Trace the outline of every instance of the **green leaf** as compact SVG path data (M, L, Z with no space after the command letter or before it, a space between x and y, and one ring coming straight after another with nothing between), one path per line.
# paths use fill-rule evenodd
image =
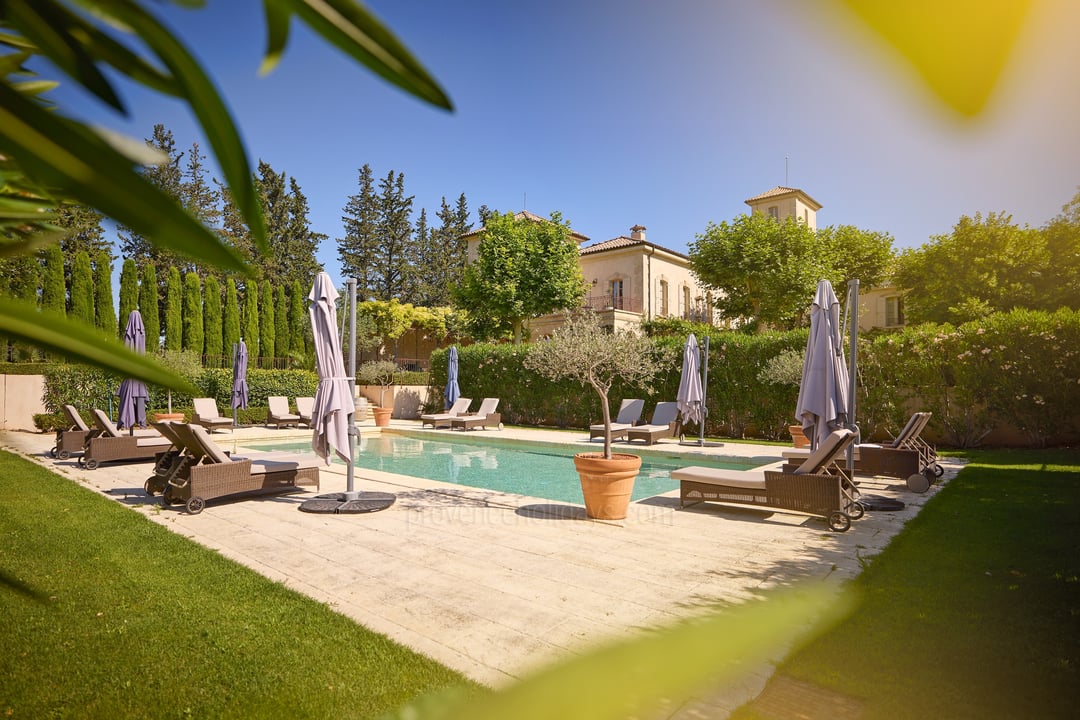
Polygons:
M314 30L334 45L394 85L436 106L449 110L453 109L452 103L438 84L395 36L379 21L364 8L348 0L266 0L288 9L303 20Z
M137 353L118 341L80 323L58 314L37 309L35 305L0 297L0 331L14 341L29 343L43 349L128 377L190 393L198 392L185 379L163 368L149 355Z
M423 702L401 710L395 717L419 720L545 720L552 717L561 720L618 720L628 717L650 717L663 700L680 703L707 684L728 680L753 669L754 664L765 662L794 638L804 635L814 620L814 629L819 632L828 624L838 621L852 607L852 602L823 585L799 592L790 592L621 641L557 663L495 693L450 704Z
M266 234L266 227L251 171L241 139L229 112L207 75L183 45L153 17L130 0L118 0L107 5L107 12L130 27L160 59L172 74L180 91L180 97L185 99L193 111L214 151L215 156L232 194L234 202L241 212L252 236L259 248L264 252L269 250Z
M94 207L137 232L152 238L158 245L221 267L246 274L250 271L239 255L221 242L219 238L178 206L175 201L134 171L130 161L85 127L46 111L0 80L0 149L16 158L21 169L43 187L61 189L77 201Z
M66 8L48 0L35 0L33 9L24 0L6 0L5 5L5 19L17 28L63 71L104 102L126 115L126 109L110 84L97 68L96 59L72 36L73 16Z
M267 50L259 70L260 74L264 75L272 71L278 65L287 44L291 14L289 10L270 0L264 0L263 4L267 23Z

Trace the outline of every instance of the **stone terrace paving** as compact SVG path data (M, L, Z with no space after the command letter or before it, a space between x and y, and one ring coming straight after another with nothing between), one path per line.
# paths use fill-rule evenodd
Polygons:
M587 520L583 507L358 468L355 489L395 493L397 502L388 510L359 516L300 513L298 506L316 492L233 501L211 501L201 515L189 515L179 506L161 509L159 498L148 498L141 488L152 467L149 463L116 463L91 471L47 457L54 435L0 431L0 447L18 452L168 528L336 609L358 622L483 683L498 687L535 668L604 640L697 614L718 604L736 603L756 597L761 591L813 579L838 585L860 573L860 560L878 553L941 486L921 496L908 492L902 479L861 480L862 492L901 499L908 506L901 512L869 512L846 533L831 533L820 518L703 503L680 511L677 491L632 504L625 521ZM669 718L722 717L759 694L773 670L770 663L749 670L741 680L662 713ZM682 452L691 466L696 455L738 455L779 463L781 446L727 443L720 447L686 447L669 438L656 446L666 454ZM585 433L508 428L470 432L471 436L556 442L597 449L600 442L588 443ZM310 438L311 431L249 427L212 436L225 449L243 448L245 441ZM320 494L347 489L343 463L322 468ZM960 465L944 459L945 480L954 477ZM395 420L390 428L420 429L417 421ZM358 425L364 436L377 431L369 420ZM444 429L426 431L441 437L461 432Z

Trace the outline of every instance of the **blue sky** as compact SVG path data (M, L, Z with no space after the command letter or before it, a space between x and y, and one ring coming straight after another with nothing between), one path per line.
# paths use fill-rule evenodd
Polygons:
M260 158L297 179L310 203L313 229L330 237L318 252L327 272L340 280L335 240L342 235L341 208L357 188L357 170L368 162L377 178L392 170L404 172L406 192L433 217L444 194L451 202L464 192L473 211L482 204L501 211L561 212L576 230L600 242L645 224L650 241L682 252L707 223L732 219L748 209L743 200L780 184L801 188L822 204L818 225L845 224L892 233L898 247L913 247L949 230L961 215L1006 210L1019 222L1038 226L1055 216L1080 187L1080 75L1080 46L1068 35L1080 22L1080 5L1067 0L1038 0L1019 41L1016 52L985 112L965 121L934 99L901 58L841 14L833 2L646 0L466 0L460 3L377 0L369 4L439 80L457 106L453 114L430 108L340 56L296 23L284 60L270 76L257 76L265 39L260 1L229 0L195 11L163 7L163 17L207 66L239 124L253 168ZM134 88L123 89L133 113L126 121L67 87L55 94L66 112L145 139L158 122L172 129L179 148L206 144L185 107Z

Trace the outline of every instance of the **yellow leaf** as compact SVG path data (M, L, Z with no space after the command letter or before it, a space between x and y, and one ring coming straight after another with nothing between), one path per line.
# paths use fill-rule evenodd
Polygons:
M846 5L908 59L937 96L953 109L966 116L974 116L983 109L1001 75L1032 4L1031 0L1004 0L989 2L985 0L912 0L893 1L874 0L843 0Z

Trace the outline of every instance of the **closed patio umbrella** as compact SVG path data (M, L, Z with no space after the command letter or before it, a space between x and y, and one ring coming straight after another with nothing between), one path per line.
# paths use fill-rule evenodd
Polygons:
M822 279L818 285L811 309L811 321L803 372L795 415L814 448L831 432L844 426L847 421L849 378L843 350L843 335L840 322L839 303L830 282Z
M242 337L234 347L233 358L233 381L231 395L231 405L233 412L233 426L237 427L238 408L248 408L248 387L246 379L248 356L246 345Z
M704 423L707 412L705 406L705 385L702 380L702 369L707 377L708 336L705 340L705 364L703 369L700 361L701 355L695 335L690 333L684 348L684 359L679 388L677 392L676 401L682 424L695 421L699 426L699 445L704 445Z
M458 352L456 346L451 346L448 355L448 378L446 387L444 392L445 408L448 410L460 398L460 390L458 382Z
M145 385L142 381L131 378L126 378L121 382L118 392L119 399L118 428L127 428L133 433L136 424L142 427L146 427L146 406L148 399L148 393ZM136 352L144 353L146 348L145 328L141 315L138 310L133 310L128 318L123 337L125 345Z
M346 463L351 478L352 460L349 442L349 434L354 406L350 381L345 369L340 340L337 333L336 307L335 302L339 294L333 286L330 276L323 271L316 276L313 287L308 296L310 321L313 329L316 367L319 378L312 411L311 426L313 430L312 449L329 464L331 450Z

